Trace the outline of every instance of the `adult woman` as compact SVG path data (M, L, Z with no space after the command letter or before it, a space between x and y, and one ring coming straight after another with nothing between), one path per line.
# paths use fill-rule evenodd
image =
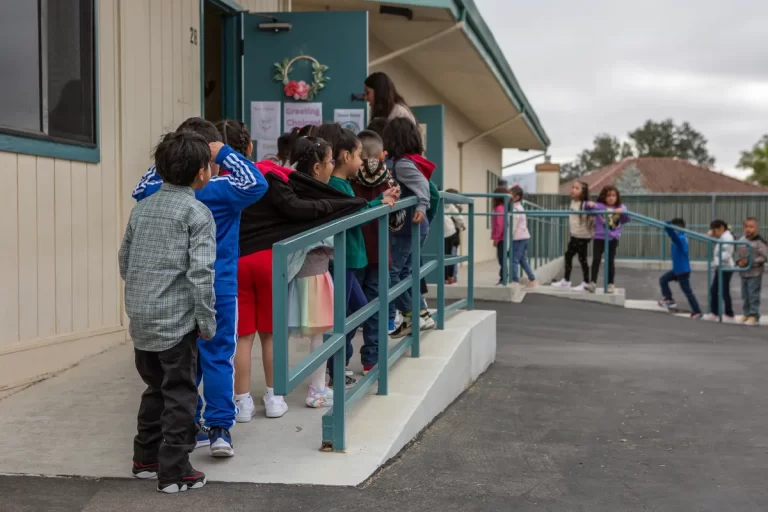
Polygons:
M389 120L402 117L407 118L412 122L418 126L415 117L403 98L397 91L395 85L388 75L382 72L373 72L365 81L365 98L371 108L371 118L383 117Z

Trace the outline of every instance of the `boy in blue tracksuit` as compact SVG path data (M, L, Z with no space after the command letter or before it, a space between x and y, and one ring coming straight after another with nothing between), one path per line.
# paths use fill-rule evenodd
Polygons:
M690 305L692 313L691 317L696 319L701 318L702 314L697 300L692 290L690 283L690 278L691 270L689 258L689 248L686 235L676 230L672 226L684 228L686 225L683 219L677 218L670 221L671 227L664 228L672 242L671 254L672 258L673 266L672 270L662 275L660 279L660 285L663 297L659 304L667 309L678 307L673 299L669 283L673 281L678 282Z
M234 401L234 368L233 363L237 338L237 262L239 254L239 235L241 210L256 202L266 193L268 185L262 174L250 160L222 142L222 135L213 124L200 118L190 118L180 125L177 131L186 130L200 133L210 144L213 176L206 188L196 191L196 198L209 208L213 215L216 228L216 252L214 289L216 296L215 304L217 328L216 335L210 340L198 339L199 350L197 384L204 380L205 413L203 418L207 435L202 430L198 436L198 447L210 444L211 455L218 457L229 457L235 455L229 429L234 425L237 411ZM131 194L138 202L160 190L163 181L152 165ZM203 400L198 396L196 419L200 423ZM227 174L218 175L219 166L225 170ZM236 123L237 128L244 129L243 123Z

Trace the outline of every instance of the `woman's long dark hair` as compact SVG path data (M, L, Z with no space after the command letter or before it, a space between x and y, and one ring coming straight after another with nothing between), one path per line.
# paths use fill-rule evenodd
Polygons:
M397 91L394 83L389 76L382 72L374 72L366 78L364 85L374 90L374 104L372 110L372 118L381 117L388 118L392 110L396 104L401 104L407 107L405 100Z
M603 188L600 193L597 202L607 205L606 200L607 196L609 192L615 192L617 199L615 205L611 205L614 207L618 207L622 205L621 195L618 189L614 186L608 185Z

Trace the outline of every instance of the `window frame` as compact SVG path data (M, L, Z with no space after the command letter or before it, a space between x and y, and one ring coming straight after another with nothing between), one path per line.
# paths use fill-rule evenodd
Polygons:
M99 64L99 21L98 0L90 0L92 5L93 19L93 87L94 115L94 143L88 143L59 138L42 133L29 132L6 127L0 127L0 151L79 161L90 163L100 163L100 151ZM43 89L41 107L47 100L47 86L42 79ZM45 12L41 6L39 13L40 24L44 23ZM41 31L41 41L47 36ZM41 47L41 53L46 50Z

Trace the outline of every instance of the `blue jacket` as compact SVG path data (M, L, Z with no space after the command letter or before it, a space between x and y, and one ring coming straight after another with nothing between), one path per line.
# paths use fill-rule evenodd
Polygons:
M673 265L672 271L676 274L682 274L691 272L689 257L689 248L686 235L678 231L671 227L667 227L665 229L672 242L671 253Z
M218 153L216 161L228 174L212 177L206 187L195 192L196 198L208 207L212 213L215 222L217 247L216 252L214 288L217 296L237 295L237 263L239 255L239 238L241 211L263 197L268 188L267 182L263 175L251 161L225 144ZM131 195L138 201L148 197L160 189L162 178L157 174L154 164L144 175Z

